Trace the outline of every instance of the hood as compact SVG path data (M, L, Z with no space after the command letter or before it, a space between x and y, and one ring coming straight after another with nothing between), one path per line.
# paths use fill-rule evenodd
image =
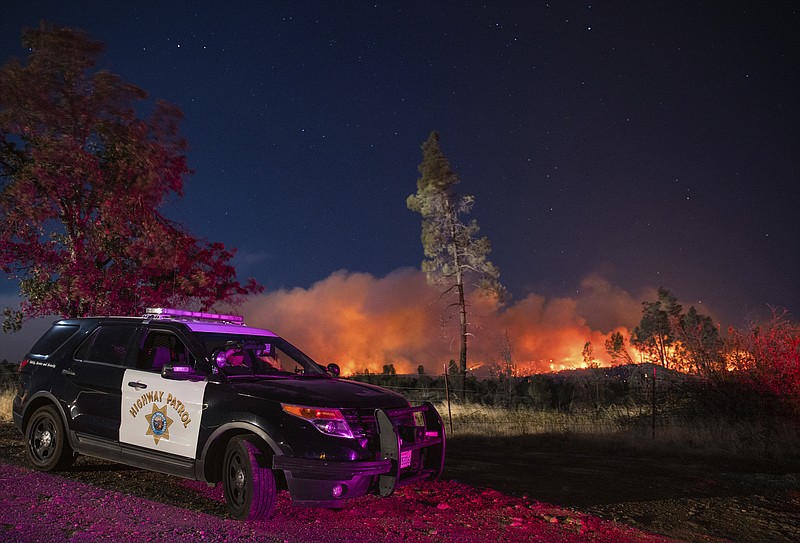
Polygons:
M323 377L298 377L290 378L261 379L257 381L232 379L230 385L235 392L263 399L292 404L317 407L358 408L387 408L408 407L408 401L401 395L378 386L342 379Z

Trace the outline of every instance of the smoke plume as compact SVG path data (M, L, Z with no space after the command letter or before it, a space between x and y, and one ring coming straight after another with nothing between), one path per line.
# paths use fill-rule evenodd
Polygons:
M398 373L416 373L421 365L427 374L441 374L445 364L459 356L458 316L450 305L454 300L428 284L423 273L411 268L397 270L384 277L376 277L370 274L339 271L305 289L279 290L252 298L242 309L248 324L269 328L290 340L320 363L338 363L345 375L360 371L380 372L391 363ZM471 369L488 372L509 358L520 374L542 372L583 366L583 345L591 341L598 363L609 363L603 343L612 332L621 331L625 337L641 316L641 298L635 298L598 275L585 277L575 296L549 299L534 293L500 308L492 299L475 292L469 292L469 338L468 363Z

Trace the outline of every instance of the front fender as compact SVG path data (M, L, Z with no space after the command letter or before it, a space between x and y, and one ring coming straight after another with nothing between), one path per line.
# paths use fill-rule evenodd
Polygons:
M236 420L223 424L212 431L204 442L196 463L196 478L211 483L215 483L221 480L222 459L227 445L231 438L237 435L248 434L256 435L269 449L273 455L292 455L292 450L274 426L264 421L258 421Z

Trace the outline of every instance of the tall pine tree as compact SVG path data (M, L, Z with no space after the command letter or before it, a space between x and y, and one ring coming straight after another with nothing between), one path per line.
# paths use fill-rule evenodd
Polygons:
M466 277L471 276L476 277L479 288L504 300L507 292L499 282L499 271L487 258L492 246L486 237L477 238L479 228L476 221L464 222L461 217L469 213L474 203L474 196L459 196L453 187L461 180L451 168L448 160L440 149L438 132L433 131L422 146L423 159L418 168L421 175L417 182L417 192L407 198L408 209L421 214L422 220L421 239L425 257L421 267L430 282L441 287L444 295L451 295L456 299L451 306L456 308L459 319L460 354L459 359L460 387L462 399L466 396L467 351L468 343L468 305L466 299Z

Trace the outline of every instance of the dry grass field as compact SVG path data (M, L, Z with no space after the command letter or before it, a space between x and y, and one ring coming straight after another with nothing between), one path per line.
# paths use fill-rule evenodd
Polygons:
M760 462L766 460L788 466L800 466L800 424L770 424L770 421L737 420L709 417L666 424L659 422L653 431L648 408L611 407L592 410L561 412L550 410L512 409L471 404L438 404L437 408L444 418L450 437L486 437L549 436L565 439L580 438L583 445L598 453L621 451L640 454L668 451L712 458L724 457L732 460Z

